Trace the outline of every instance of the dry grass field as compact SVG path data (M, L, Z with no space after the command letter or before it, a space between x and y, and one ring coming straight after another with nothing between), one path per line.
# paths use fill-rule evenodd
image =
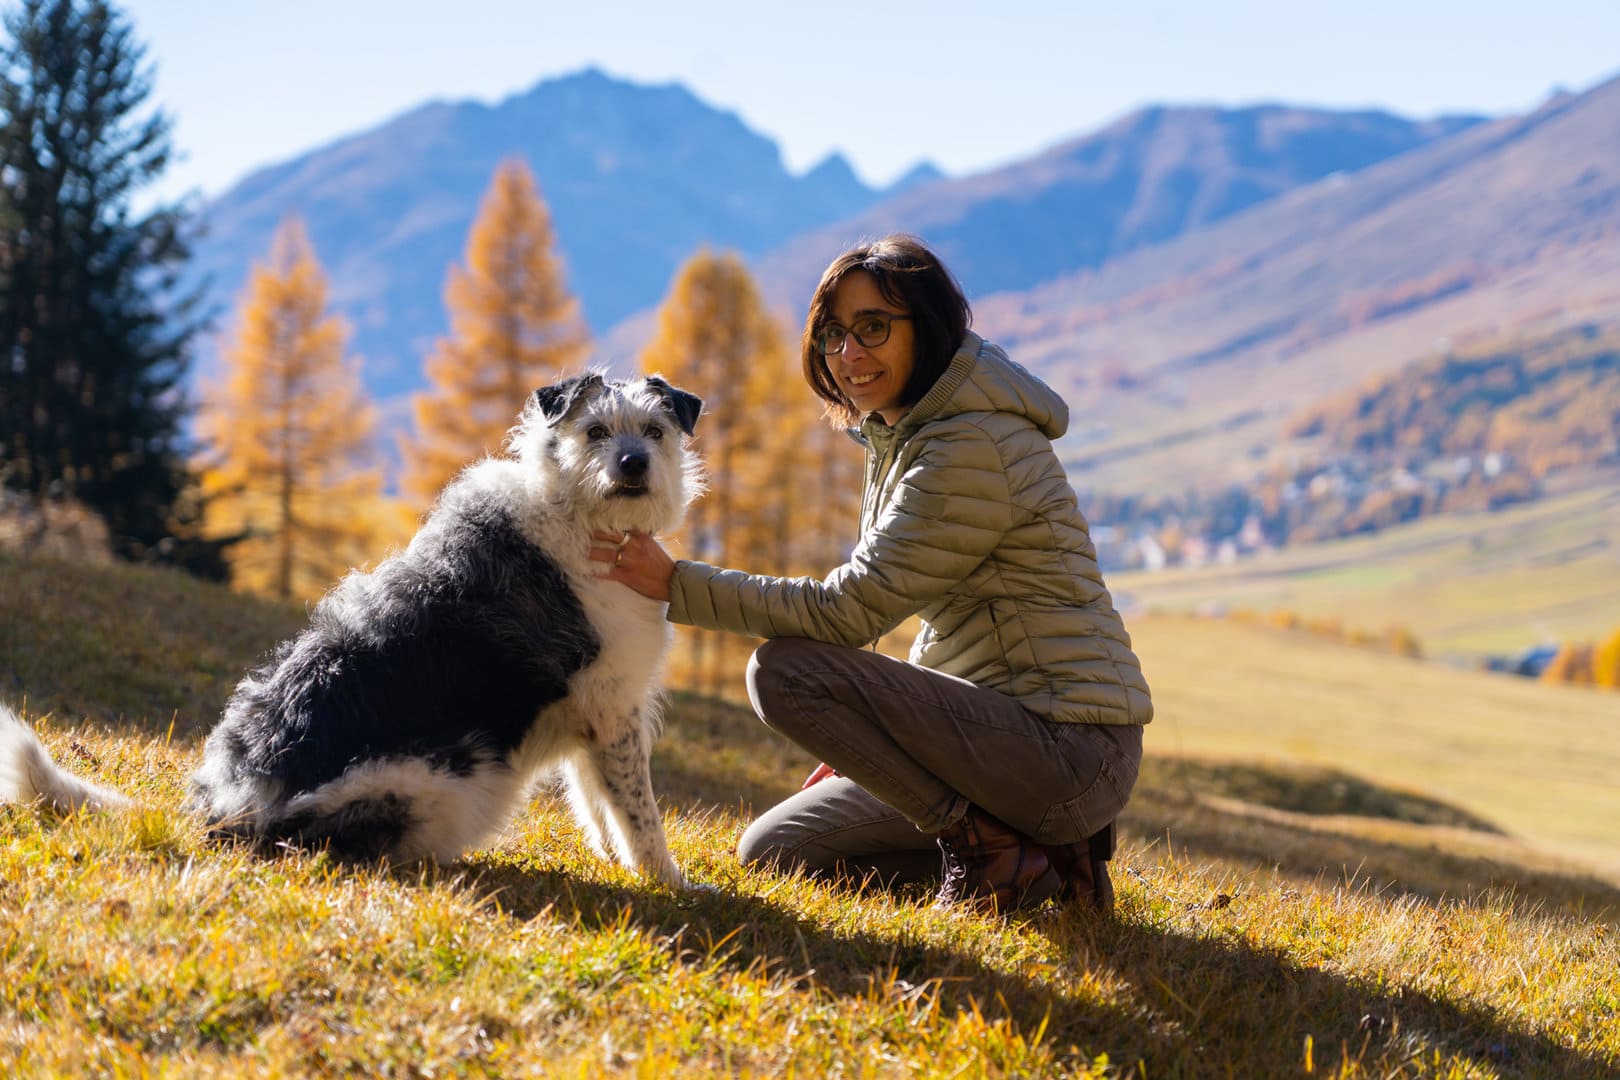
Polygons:
M301 616L157 572L0 558L0 680L62 758L139 796L145 810L57 818L27 807L0 807L0 1073L21 1076L1056 1076L1611 1077L1620 1074L1620 883L1599 868L1602 836L1555 819L1613 813L1604 791L1546 790L1558 767L1614 776L1614 738L1587 737L1607 714L1583 711L1579 695L1208 620L1151 617L1133 623L1161 709L1115 867L1121 902L1113 918L1051 908L1008 920L930 911L925 890L896 893L739 868L730 851L753 810L791 791L810 762L734 706L678 696L654 765L677 857L712 893L679 896L598 863L547 795L496 844L447 867L343 865L316 851L265 856L207 840L177 809L202 730L237 670Z
M1155 697L1156 720L1149 730L1149 751L1170 758L1192 757L1263 763L1279 769L1313 766L1334 769L1380 788L1414 792L1456 808L1527 845L1583 862L1620 883L1620 693L1458 669L1320 640L1286 631L1219 620L1163 616L1136 620L1132 626Z

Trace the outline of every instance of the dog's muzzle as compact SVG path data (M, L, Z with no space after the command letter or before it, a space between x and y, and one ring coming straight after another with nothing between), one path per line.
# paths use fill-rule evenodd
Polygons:
M614 485L613 494L628 495L643 495L647 493L647 476L650 466L650 457L643 449L622 452L615 461L611 476Z

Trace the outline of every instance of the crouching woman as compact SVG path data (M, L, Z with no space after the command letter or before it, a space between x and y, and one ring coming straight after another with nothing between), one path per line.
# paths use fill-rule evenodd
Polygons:
M1057 394L968 329L971 313L960 289L937 257L914 237L892 236L845 252L827 268L812 299L803 337L803 374L836 423L857 428L867 451L859 539L848 561L821 580L762 576L694 561L674 562L650 536L597 534L593 558L615 564L609 576L669 605L670 621L768 639L750 661L746 682L761 720L823 761L799 793L764 813L745 831L738 853L745 862L802 866L814 873L875 873L886 881L941 880L936 903L1009 912L1057 899L1109 908L1113 899L1107 869L1115 820L1132 792L1153 707L1138 659L1102 579L1088 529L1052 444L1067 428L1067 406ZM906 662L863 648L916 613L923 625Z

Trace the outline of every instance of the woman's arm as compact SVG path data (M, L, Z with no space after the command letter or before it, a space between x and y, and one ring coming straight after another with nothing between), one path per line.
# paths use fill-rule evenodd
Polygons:
M931 433L900 481L884 512L861 540L848 562L822 580L754 575L695 562L674 563L651 539L634 533L621 552L612 547L618 536L602 533L591 557L605 563L620 562L608 575L655 599L669 600L671 621L762 637L797 636L838 644L863 645L877 638L954 587L994 551L1013 523L1008 481L999 446L979 428L964 423Z

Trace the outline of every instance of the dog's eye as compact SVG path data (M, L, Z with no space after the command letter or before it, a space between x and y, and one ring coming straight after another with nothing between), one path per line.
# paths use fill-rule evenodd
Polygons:
M661 440L664 436L664 431L662 427L656 424L648 424L644 430L644 437L654 440Z
M587 434L588 438L594 441L599 441L607 439L610 435L609 430L604 426L599 424L593 426L588 429Z

